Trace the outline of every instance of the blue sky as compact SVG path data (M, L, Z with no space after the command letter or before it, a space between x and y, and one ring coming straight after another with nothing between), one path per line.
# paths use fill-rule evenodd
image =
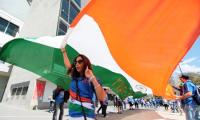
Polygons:
M196 58L199 58L200 56L200 36L193 45L192 47L188 52L184 58L183 61L189 59L198 57ZM196 65L200 66L200 59L198 59L198 61L194 60L193 62L197 64Z
M191 48L182 60L182 61L183 62L179 63L181 68L183 72L183 73L188 72L200 72L200 35L198 38ZM178 69L175 70L176 73L180 73L180 70Z

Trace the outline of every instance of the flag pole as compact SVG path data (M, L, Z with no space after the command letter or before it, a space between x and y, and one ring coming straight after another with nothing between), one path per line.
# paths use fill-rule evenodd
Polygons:
M179 69L181 73L182 76L183 74L180 64L178 64Z

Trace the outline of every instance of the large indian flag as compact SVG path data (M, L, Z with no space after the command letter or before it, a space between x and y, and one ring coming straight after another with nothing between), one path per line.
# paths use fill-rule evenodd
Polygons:
M95 65L100 66L114 73L120 74L130 82L134 89L139 88L144 89L138 82L140 82L152 89L154 94L164 96L169 77L178 63L187 52L197 38L200 32L200 0L158 0L150 0L146 1L142 0L127 0L121 1L111 0L107 1L97 0L92 0L76 18L72 24L71 24L69 33L64 40L67 40L68 44L78 52L84 54L90 58L91 62ZM127 87L120 88L120 91L126 91L129 86ZM66 50L70 53L71 50ZM105 80L110 80L109 77ZM115 78L115 85L117 80Z

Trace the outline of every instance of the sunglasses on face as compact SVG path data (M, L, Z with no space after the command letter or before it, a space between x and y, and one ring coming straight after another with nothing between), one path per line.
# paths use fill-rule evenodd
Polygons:
M83 60L78 60L74 62L75 66L77 63L79 64L83 63Z

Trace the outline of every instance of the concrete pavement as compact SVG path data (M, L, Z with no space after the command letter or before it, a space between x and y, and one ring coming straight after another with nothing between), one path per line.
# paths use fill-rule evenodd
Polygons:
M186 120L185 115L184 111L182 114L182 115L179 113L172 113L171 110L166 111L165 109L164 111L164 107L162 107L158 109L157 108L156 112L165 119L169 119L178 120Z
M145 109L131 110L127 110L122 113L124 114L117 114L117 108L113 107L114 106L109 106L107 110L108 116L105 118L104 119L101 115L97 115L97 119L100 120L134 120L132 119L139 120L185 120L184 115L180 116L179 113L171 113L170 111L166 111L162 108L156 109L157 110L151 109ZM48 112L46 111L48 110L27 110L17 107L9 106L4 104L0 104L0 120L51 120L53 114ZM68 118L67 113L68 115L68 109L65 109L64 115L64 119L62 120L67 120Z

